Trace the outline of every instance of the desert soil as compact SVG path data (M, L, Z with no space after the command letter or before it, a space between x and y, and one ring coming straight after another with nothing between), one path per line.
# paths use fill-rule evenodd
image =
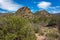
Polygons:
M44 34L43 37L41 34L40 37L38 33L35 34L37 38L37 40L44 40L45 38Z

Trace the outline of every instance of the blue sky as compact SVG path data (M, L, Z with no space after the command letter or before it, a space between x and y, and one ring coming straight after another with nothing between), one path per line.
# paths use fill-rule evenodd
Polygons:
M26 6L31 9L32 12L35 12L39 10L39 11L42 10L46 10L51 13L59 13L60 11L60 0L0 0L0 12L4 12L2 13L7 12L15 12L20 8L24 6Z

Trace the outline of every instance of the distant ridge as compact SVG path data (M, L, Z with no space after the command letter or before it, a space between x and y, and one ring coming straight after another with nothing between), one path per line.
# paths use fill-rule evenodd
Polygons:
M60 13L55 13L55 15L60 16Z
M16 14L17 15L25 17L29 17L33 16L33 13L31 11L28 7L23 7L19 9L15 12ZM42 10L40 11L36 11L34 14L34 15L41 16L45 16L50 17L48 16L55 15L60 16L60 13L51 14L47 11L46 10ZM0 17L1 16L9 14L12 14L12 12L10 13L0 13Z
M47 16L47 17L52 15L45 10L40 10L42 11L38 11L34 14L40 16Z
M0 16L11 14L14 14L12 13L0 13Z

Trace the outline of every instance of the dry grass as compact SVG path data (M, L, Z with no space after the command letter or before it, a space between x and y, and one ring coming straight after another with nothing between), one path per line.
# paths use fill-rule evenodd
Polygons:
M43 36L44 37L45 35L45 39L43 40L59 40L60 36L60 34L57 28L47 27L40 27L40 29L39 36Z

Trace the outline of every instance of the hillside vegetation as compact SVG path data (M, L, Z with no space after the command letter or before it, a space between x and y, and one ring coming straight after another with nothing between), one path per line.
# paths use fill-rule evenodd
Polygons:
M16 13L11 13L7 14L9 13L3 14L1 14L0 19L0 40L37 40L37 38L35 34L38 34L39 37L42 36L45 38L42 40L59 40L60 38L60 16L59 16L55 14L51 14L44 10L40 11L38 11L35 13L33 15L29 8L25 7L23 7L19 9L19 11L18 9Z
M28 19L26 19L22 17L14 16L6 15L2 17L0 17L0 40L36 40L34 33L34 31L32 27L33 26L29 26L31 25L27 23L29 23Z

